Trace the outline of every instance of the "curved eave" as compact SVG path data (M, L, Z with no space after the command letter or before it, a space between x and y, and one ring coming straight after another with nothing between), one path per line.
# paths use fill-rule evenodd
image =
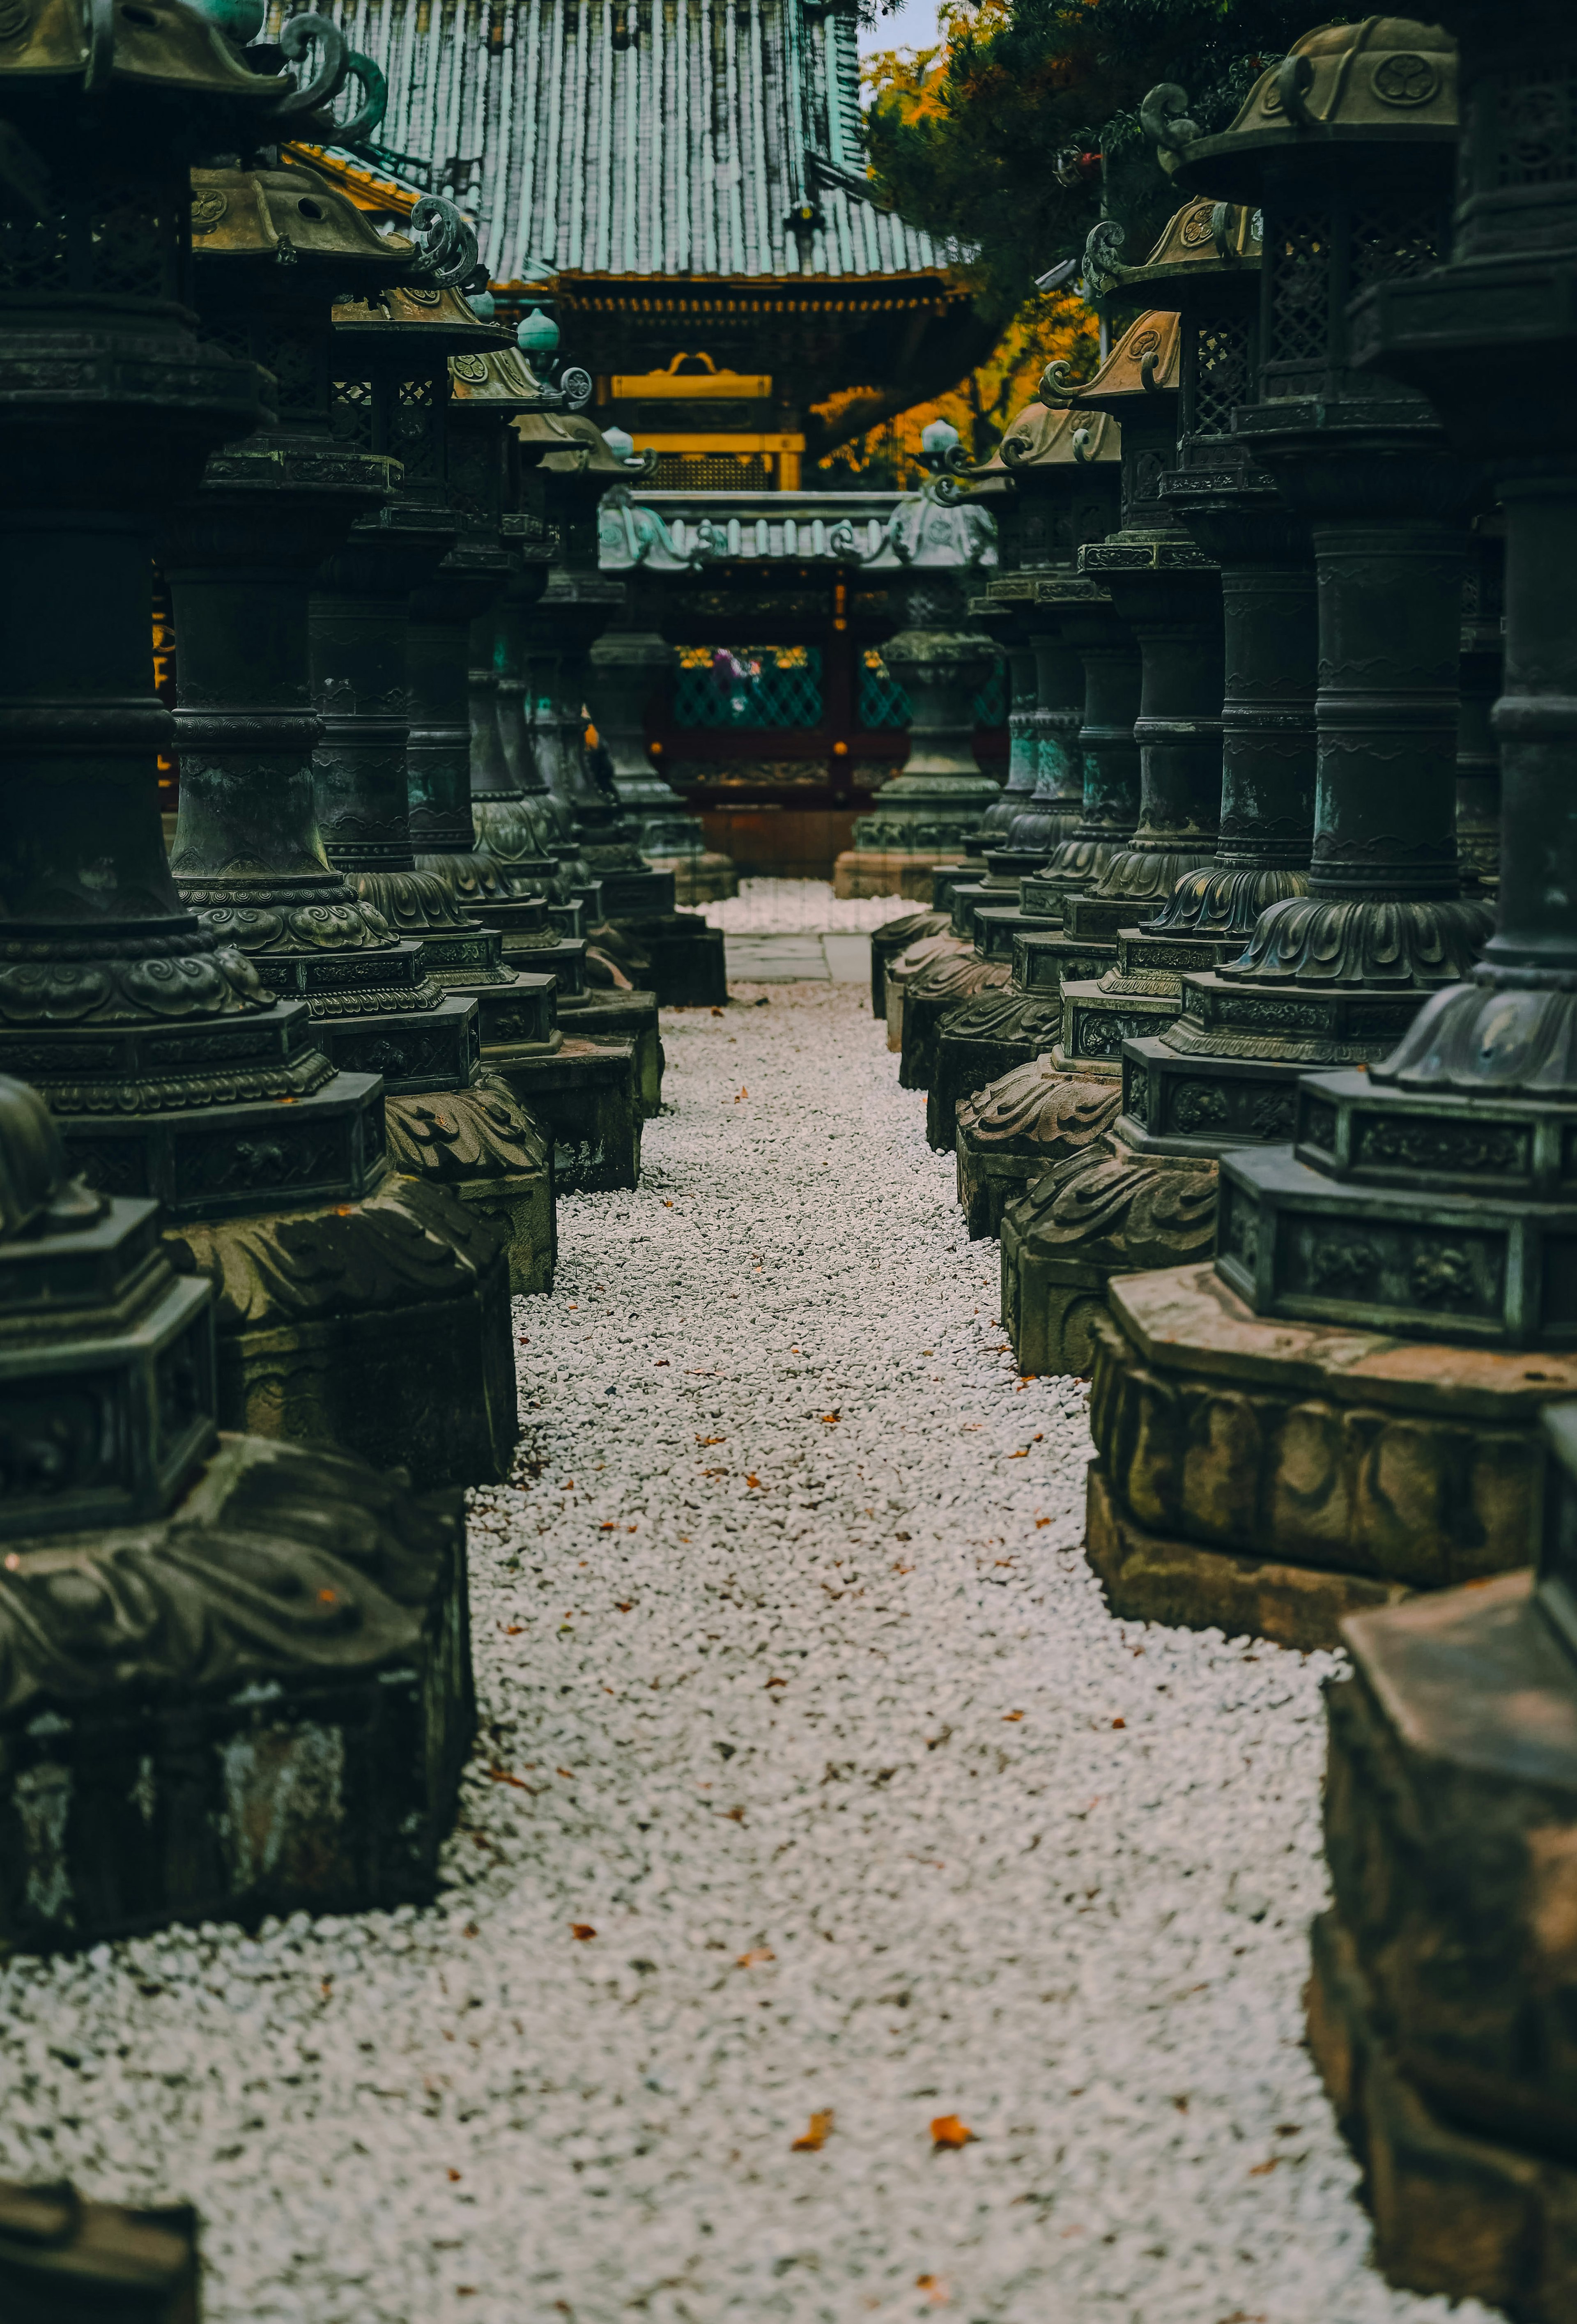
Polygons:
M1191 143L1180 156L1163 152L1159 157L1176 187L1183 191L1246 205L1262 203L1268 177L1278 161L1291 159L1305 166L1313 161L1329 171L1350 168L1355 152L1394 155L1397 167L1432 149L1439 150L1447 171L1453 167L1459 133L1451 125L1425 123L1358 121L1319 124L1295 133L1279 126L1256 131L1231 131Z

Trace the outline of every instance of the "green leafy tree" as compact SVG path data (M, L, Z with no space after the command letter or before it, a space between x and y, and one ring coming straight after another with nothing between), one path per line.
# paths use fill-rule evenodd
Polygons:
M1005 322L1019 309L1035 280L1063 261L1081 255L1090 226L1104 214L1124 225L1130 262L1146 254L1176 201L1139 120L1141 100L1157 82L1177 82L1187 91L1189 116L1208 132L1226 126L1259 75L1314 23L1347 20L1345 11L1317 15L1305 0L987 0L945 21L945 47L917 59L877 57L866 76L876 93L867 123L872 171L892 205L918 225L972 247L978 304L985 318Z

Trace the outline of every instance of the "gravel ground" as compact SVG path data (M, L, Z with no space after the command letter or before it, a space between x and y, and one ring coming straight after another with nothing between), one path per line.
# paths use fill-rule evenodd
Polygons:
M804 984L666 1020L672 1109L648 1127L642 1188L565 1203L558 1293L516 1305L529 1439L520 1483L475 1497L473 1584L484 1723L437 1909L240 1931L211 1927L0 1971L0 2172L69 2172L102 2195L192 2197L205 2214L212 2324L1486 2324L1487 2311L1392 2293L1370 2269L1353 2175L1299 2042L1306 1923L1323 1891L1316 1810L1325 1659L1111 1620L1077 1552L1085 1438L1076 1383L1018 1380L995 1314L995 1248L964 1239L950 1180L856 988ZM938 2147L930 2126L949 2116L974 2136Z
M906 912L922 908L896 896L841 899L835 897L829 881L769 878L742 879L737 896L699 908L709 925L731 934L814 934L872 931Z

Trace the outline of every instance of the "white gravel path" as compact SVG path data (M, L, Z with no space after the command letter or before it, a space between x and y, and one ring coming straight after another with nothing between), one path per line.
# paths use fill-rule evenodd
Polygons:
M671 1110L648 1127L642 1188L565 1203L558 1291L517 1305L530 1481L477 1496L472 1545L484 1729L437 1910L240 1932L211 1928L0 1972L0 2172L71 2172L89 2190L127 2198L189 2195L205 2213L212 2324L1486 2324L1487 2311L1392 2293L1370 2270L1352 2172L1299 2042L1306 1922L1319 1900L1320 1659L1111 1620L1077 1552L1085 1437L1074 1384L1018 1381L996 1316L995 1247L964 1239L950 1183L858 989L823 982L666 1019ZM960 2151L934 2151L929 2124L951 2115L976 2134ZM820 2152L791 2147L822 2111L836 2117Z
M830 881L760 877L742 879L737 896L699 907L709 926L733 935L869 932L906 912L922 908L896 896L853 899L835 899Z

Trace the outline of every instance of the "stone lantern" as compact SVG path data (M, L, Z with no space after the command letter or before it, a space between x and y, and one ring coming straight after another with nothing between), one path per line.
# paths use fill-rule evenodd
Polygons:
M1267 913L1242 963L1213 979L1224 1010L1253 999L1283 1047L1275 1070L1294 1081L1291 1035L1302 1019L1306 1065L1340 1063L1323 1045L1346 1019L1377 1034L1365 1070L1312 1074L1295 1083L1295 1147L1240 1145L1223 1153L1217 1263L1114 1283L1098 1363L1104 1379L1090 1533L1118 1602L1157 1533L1173 1545L1188 1618L1213 1620L1246 1556L1277 1558L1254 1591L1258 1620L1333 1618L1372 1580L1436 1588L1523 1561L1537 1408L1564 1386L1560 1137L1563 951L1571 939L1559 864L1563 808L1539 796L1562 716L1560 409L1519 368L1499 402L1465 388L1520 315L1529 341L1556 331L1540 239L1558 214L1549 176L1499 153L1493 117L1469 121L1457 261L1440 272L1457 58L1441 32L1388 18L1311 35L1256 89L1227 137L1186 147L1179 170L1231 173L1234 135L1261 157L1281 157L1305 204L1323 180L1342 274L1327 273L1307 208L1267 215L1266 253L1282 289L1265 374L1278 394L1236 417L1289 496L1312 493L1322 589L1321 774L1311 893ZM1495 715L1506 763L1499 931L1473 969L1487 908L1452 893L1463 510L1487 456L1507 521L1507 696ZM1227 1489L1210 1462L1176 1469L1176 1426L1208 1432L1251 1384L1257 1421ZM1137 1443L1139 1407L1187 1375L1171 1422ZM1536 781L1518 882L1516 799L1523 737ZM1506 288L1514 234L1523 233L1535 287ZM1314 371L1291 327L1314 313L1326 328ZM1309 1388L1317 1378L1329 1412L1309 1443ZM1369 143L1406 159L1370 182ZM1417 390L1438 395L1455 449ZM1388 1010L1394 1051L1377 1040Z
M554 1139L556 1184L564 1189L635 1184L641 1117L634 1048L618 1026L595 1046L563 1043L557 1015L583 991L583 941L559 936L536 913L522 951L519 934L478 918L456 881L417 862L468 816L470 625L507 583L511 567L503 538L503 414L484 409L457 417L450 361L496 355L503 332L474 311L447 276L467 271L471 238L467 228L437 269L365 301L343 300L336 307L336 422L347 439L399 451L404 477L392 508L355 528L345 548L323 567L313 602L314 686L327 730L317 761L317 792L329 859L345 868L357 893L398 928L419 936L434 977L480 1003L483 1069L501 1078ZM464 226L448 206L435 204L434 235Z
M303 1000L281 996L182 903L165 860L152 771L171 721L149 691L149 576L156 524L197 493L208 456L264 418L254 364L191 332L190 159L201 150L248 150L293 122L329 125L314 107L339 84L344 53L334 30L298 18L263 63L321 50L327 61L310 90L245 64L200 17L96 14L88 61L61 18L38 16L0 56L0 104L23 152L46 148L4 197L12 212L0 277L11 307L0 363L5 457L0 467L5 610L14 655L6 708L12 773L0 796L5 936L0 945L0 1065L29 1076L60 1120L71 1165L106 1192L164 1200L191 1261L219 1283L218 1408L226 1420L345 1443L432 1481L496 1477L516 1434L506 1281L497 1234L438 1193L390 1176L377 1079L333 1070ZM438 1414L423 1373L437 1360L458 1407Z
M636 825L640 852L655 870L673 873L678 904L696 904L733 896L738 890L738 875L730 857L707 847L701 822L662 776L645 739L648 702L665 692L678 653L655 630L632 628L617 622L593 644L590 656L593 715L618 798Z
M862 560L863 573L884 582L902 606L902 626L883 648L883 659L911 701L910 749L902 771L876 793L870 813L855 822L853 847L835 861L834 884L836 894L929 896L935 866L964 862L985 814L1001 794L996 779L981 772L973 752L973 700L990 676L997 651L990 637L970 624L968 604L977 576L996 565L994 526L984 509L960 503L945 475L958 436L944 422L927 429L923 462L932 472L920 490L901 499L890 521L887 545L877 556Z
M1021 929L1060 926L1062 892L1042 884L1054 869L1075 864L1082 878L1105 862L1104 843L1131 832L1138 814L1138 757L1131 733L1139 687L1138 652L1101 589L1077 576L1074 560L1084 541L1109 532L1118 515L1120 429L1104 415L1050 410L1037 401L1015 416L993 460L964 475L1009 483L991 501L999 534L999 568L983 602L1000 606L1029 641L1035 664L1034 779L1018 799L994 802L982 821L988 826L1008 807L985 859L986 879L957 896L969 876L955 867L935 874L938 895L951 882L950 909L966 914L970 933L954 933L947 915L911 915L887 924L872 938L873 1001L901 1048L901 1005L908 985L926 971L924 990L994 993L1002 980L957 964L973 950L985 962L1010 958L1013 936ZM983 1079L1014 1063L1017 1050L987 1065ZM891 963L893 1008L887 1010L888 963Z
M1296 889L1305 875L1312 812L1314 616L1312 558L1267 479L1240 489L1238 458L1213 479L1237 522L1188 530L1220 571L1231 693L1222 706L1220 811L1223 831L1211 861L1185 873L1153 914L1141 905L1099 975L1071 975L1063 941L1025 946L1040 982L1014 1007L983 997L944 1028L929 1111L932 1142L945 1146L958 1133L954 1107L971 1091L962 1152L990 1152L995 1181L1010 1176L1001 1126L1021 1111L1017 1094L1004 1117L991 1084L1048 1050L1057 1068L1090 1078L1120 1078L1121 1042L1177 1013L1183 973L1233 955L1265 903ZM1253 212L1198 202L1174 215L1145 264L1127 269L1115 262L1122 230L1108 224L1093 234L1085 273L1103 296L1117 290L1165 302L1139 331L1148 338L1167 309L1177 314L1176 444L1145 442L1159 417L1141 402L1142 429L1130 423L1131 473L1157 484L1161 507L1188 515L1176 488L1213 455L1250 364L1260 247ZM1206 567L1191 568L1165 528L1139 523L1133 497L1126 533L1080 552L1087 588L1102 560L1133 556L1147 535L1153 566L1111 564L1105 592L1143 640L1144 696L1134 732L1148 752L1153 793L1191 766L1202 784L1207 779L1203 691L1188 696L1213 667L1199 653L1198 623L1208 622L1213 656L1216 608ZM1163 378L1160 345L1140 355L1140 381ZM1020 1129L1011 1134L1025 1166L1033 1165L1036 1141ZM1081 1113L1085 1124L1107 1126L1107 1112L1091 1104ZM1288 647L1302 637L1303 665L1292 668ZM1151 825L1172 810L1153 803L1145 814ZM1066 1126L1057 1116L1057 1146L1067 1153ZM967 1201L968 1162L959 1182Z
M1158 480L1175 456L1180 342L1177 317L1159 310L1132 323L1089 385L1078 391L1079 409L1105 413L1121 423L1121 528L1107 540L1079 549L1078 575L1102 591L1139 652L1139 714L1151 714L1143 734L1139 717L1098 757L1100 787L1124 783L1137 743L1140 788L1138 823L1106 857L1097 880L1074 890L1065 875L1083 864L1068 841L1021 894L1027 911L1058 904L1062 925L1015 934L1011 957L979 978L966 1015L927 997L942 982L941 969L921 973L904 996L904 1072L911 1085L932 1086L939 1020L994 1038L1017 1038L1025 1056L1057 1043L1063 982L1100 976L1118 954L1117 932L1168 897L1179 876L1210 857L1219 807L1220 721L1203 706L1219 669L1219 587L1214 568L1159 504ZM951 1146L952 1106L970 1084L967 1046L954 1052L961 1080L927 1113L932 1143ZM1047 377L1047 394L1070 393L1065 382ZM1127 700L1111 705L1121 730ZM1113 819L1127 813L1120 787ZM1099 628L1110 639L1109 621L1102 607Z
M271 988L306 1000L320 1047L343 1071L383 1075L392 1158L412 1176L435 1180L509 1231L512 1288L547 1288L554 1245L551 1184L536 1128L495 1080L474 1088L478 1048L491 1073L533 1056L552 1038L551 981L526 988L498 966L498 937L474 934L470 959L446 954L437 981L420 941L395 934L382 911L327 862L316 819L312 758L320 726L309 703L309 599L314 573L361 519L377 516L401 472L390 455L337 440L333 431L335 295L356 290L374 299L423 263L411 244L374 235L363 215L323 177L304 169L232 167L193 172L194 273L204 327L223 343L251 353L279 382L277 414L259 435L210 460L201 493L164 519L159 545L174 605L180 693L176 731L186 776L171 864L183 899L249 959Z
M478 591L479 609L470 612L458 591L432 604L412 602L409 656L414 677L419 668L429 696L427 736L442 735L442 748L409 760L411 836L418 871L439 878L467 916L501 934L503 956L513 968L551 972L563 996L584 991L584 941L568 931L579 926L579 908L558 899L556 859L528 847L514 870L506 872L485 849L480 832L479 771L504 794L512 788L498 731L492 670L475 667L478 639L492 640L501 599L531 567L540 583L547 558L530 558L518 509L518 465L511 421L517 414L560 401L541 384L516 349L463 353L449 359L448 459L451 500L464 529L478 530L504 547L504 575Z
M1339 1198L1301 1231L1313 1251L1341 1239L1370 1262L1341 1287L1359 1349L1426 1334L1419 1370L1481 1389L1471 1423L1476 1466L1496 1461L1493 1497L1470 1505L1502 1562L1536 1568L1345 1626L1352 1679L1330 1690L1325 1826L1333 1906L1315 1925L1309 2043L1345 2133L1363 2161L1379 2266L1393 2282L1483 2301L1538 2324L1564 2317L1577 2270L1577 2188L1570 2134L1577 2097L1571 2031L1577 1965L1565 1896L1577 1824L1577 1405L1545 1406L1538 1445L1529 1407L1577 1380L1569 1254L1577 1245L1571 1165L1577 1128L1572 779L1577 736L1572 550L1577 533L1577 416L1569 390L1577 269L1577 30L1568 9L1537 1L1515 12L1455 0L1441 12L1460 37L1463 131L1450 263L1412 280L1376 284L1351 309L1354 362L1425 392L1463 456L1487 458L1505 536L1505 689L1490 715L1503 776L1498 928L1471 975L1428 1003L1394 1053L1367 1074L1312 1074L1299 1088L1296 1177ZM1260 1268L1283 1313L1291 1289L1280 1241L1295 1204L1265 1207L1248 1187L1270 1249ZM1439 1422L1417 1393L1417 1440L1428 1450Z
M547 413L525 416L516 424L526 467L525 492L533 516L557 538L547 585L523 622L526 667L533 705L528 742L560 815L561 845L573 850L599 885L608 925L597 936L613 957L649 979L661 1003L687 1006L721 1003L726 997L723 937L697 916L675 911L675 873L654 869L641 854L638 831L609 772L595 768L586 743L587 704L596 688L592 648L627 602L624 583L602 572L599 560L599 509L604 494L645 467L632 462L620 430L612 443L584 415Z

